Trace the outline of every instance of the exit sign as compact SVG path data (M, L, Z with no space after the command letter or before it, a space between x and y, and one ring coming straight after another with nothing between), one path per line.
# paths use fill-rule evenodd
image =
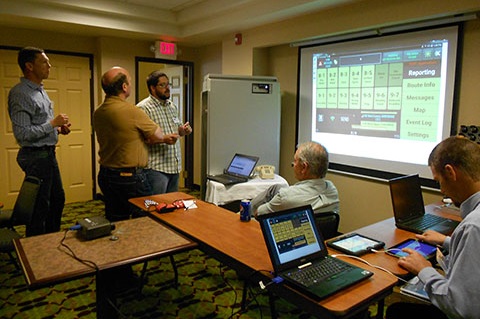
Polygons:
M155 57L158 58L171 59L175 60L176 58L177 52L176 47L176 43L167 42L161 41L156 41L155 48Z

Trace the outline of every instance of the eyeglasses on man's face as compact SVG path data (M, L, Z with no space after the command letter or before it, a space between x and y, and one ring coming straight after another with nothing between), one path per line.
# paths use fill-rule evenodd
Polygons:
M158 83L157 86L163 88L171 87L172 85L172 83Z

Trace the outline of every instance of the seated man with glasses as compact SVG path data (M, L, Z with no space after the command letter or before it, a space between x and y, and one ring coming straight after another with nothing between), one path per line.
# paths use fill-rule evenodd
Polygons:
M310 204L316 214L333 211L339 213L339 201L338 192L333 183L325 178L328 168L329 161L328 151L321 144L314 142L306 142L299 146L294 156L294 160L292 166L294 170L295 178L300 181L291 186L279 185L273 185L251 200L252 212L255 216Z

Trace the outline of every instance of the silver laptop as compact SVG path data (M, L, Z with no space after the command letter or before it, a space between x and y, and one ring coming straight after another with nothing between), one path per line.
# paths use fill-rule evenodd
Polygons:
M396 227L405 230L421 234L428 228L447 235L451 234L459 222L439 216L425 213L425 208L422 195L420 179L418 174L413 174L396 178L389 180L389 184L393 208Z
M313 208L309 205L268 214L258 216L258 218L274 270L275 275L283 279L290 285L300 292L316 300L320 300L373 275L371 272L328 255L327 249L314 220Z
M225 185L230 185L245 182L247 182L251 175L259 159L258 157L236 153L225 170L223 174L215 175L207 175L207 179L209 179L221 183Z

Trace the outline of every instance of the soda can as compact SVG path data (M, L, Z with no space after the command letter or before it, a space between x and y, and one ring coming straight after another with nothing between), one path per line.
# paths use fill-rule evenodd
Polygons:
M245 199L241 201L240 206L240 220L246 222L250 221L251 219L251 205L250 200L246 199Z

